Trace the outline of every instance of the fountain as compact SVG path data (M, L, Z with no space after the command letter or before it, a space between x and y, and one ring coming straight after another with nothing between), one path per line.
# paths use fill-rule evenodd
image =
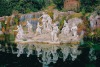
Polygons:
M69 54L71 57L73 62L77 57L77 56L81 54L81 52L79 49L78 51L79 41L83 38L79 37L84 35L78 35L77 31L78 27L77 27L79 23L82 23L82 20L78 18L74 18L70 19L66 22L66 20L64 20L64 24L62 29L61 31L58 27L59 23L59 21L53 22L53 21L49 15L47 13L43 12L43 14L38 20L42 17L42 21L40 23L39 21L37 22L37 26L35 30L33 31L32 32L32 27L33 27L31 23L30 23L28 19L27 24L27 32L29 33L25 33L25 31L24 31L22 26L20 25L16 27L19 29L15 30L18 32L16 36L15 42L17 43L17 57L20 57L20 55L26 53L28 58L31 55L33 55L33 50L37 51L36 52L37 57L40 58L41 58L41 60L39 59L38 58L39 62L43 63L43 67L48 67L48 63L49 65L52 61L52 63L57 63L55 62L59 59L57 58L62 58L63 60L64 61L68 58ZM68 46L67 44L69 43L73 43L73 46ZM60 56L59 53L60 52L61 52L63 57ZM24 50L27 49L27 51ZM60 51L57 50L61 49L60 50ZM29 37L31 38L28 38Z

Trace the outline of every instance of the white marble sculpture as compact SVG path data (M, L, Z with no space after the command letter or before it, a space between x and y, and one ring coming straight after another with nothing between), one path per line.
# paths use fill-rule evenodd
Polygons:
M55 23L53 26L53 29L51 33L51 37L52 41L56 42L57 40L58 42L58 38L57 35L59 31L58 27Z
M46 28L48 32L49 31L52 31L52 21L51 17L48 17L47 20L48 21L46 26L48 27Z
M29 23L29 21L27 21L27 25L26 25L28 28L28 33L32 32L32 24Z
M43 15L38 19L42 18L43 27L44 31L46 28L47 18L50 17L49 15L44 12L43 11Z
M18 29L17 30L18 33L17 34L16 39L21 40L24 38L24 32L21 25L17 26Z
M38 21L37 25L36 34L36 35L40 34L38 35L42 34L41 26L40 25Z
M64 21L64 25L61 31L62 34L67 35L68 35L70 30L68 24L69 23L66 23L65 19Z
M77 31L78 27L77 29L77 26L73 23L71 30L73 36L77 37L78 36Z

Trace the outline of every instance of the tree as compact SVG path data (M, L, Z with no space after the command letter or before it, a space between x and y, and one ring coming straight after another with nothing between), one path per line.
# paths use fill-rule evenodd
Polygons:
M99 3L98 4L99 0L80 0L81 4L81 8L79 9L83 10L81 9L85 9L86 12L92 12L94 9Z
M61 10L62 9L64 4L64 0L53 0L54 4L56 4L58 9Z

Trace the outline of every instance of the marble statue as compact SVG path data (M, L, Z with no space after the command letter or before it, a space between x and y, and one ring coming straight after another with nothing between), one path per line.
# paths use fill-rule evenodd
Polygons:
M38 19L42 18L43 28L44 29L46 29L47 18L50 17L49 15L44 12L43 11L43 15Z
M41 26L40 25L38 21L37 25L36 34L36 35L40 34L38 35L42 34Z
M21 25L17 26L18 29L17 30L18 32L16 37L19 41L20 40L24 38L24 32Z
M48 21L46 26L48 27L46 28L48 32L49 31L52 31L52 21L51 17L48 17L47 19Z
M57 35L59 31L58 26L55 24L53 24L53 29L51 33L51 37L52 41L58 41L58 39Z
M32 24L29 23L29 21L27 21L27 25L26 25L28 28L28 33L32 32Z
M73 36L78 36L77 33L77 29L78 29L76 25L73 23L71 30Z
M67 35L68 34L70 30L68 25L69 24L65 22L67 21L64 21L64 25L61 31L62 34Z

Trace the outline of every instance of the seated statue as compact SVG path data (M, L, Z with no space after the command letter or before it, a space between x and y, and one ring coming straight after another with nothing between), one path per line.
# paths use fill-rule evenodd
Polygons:
M51 33L51 37L52 41L58 41L58 39L57 35L59 31L58 27L55 23L53 26L53 29Z

